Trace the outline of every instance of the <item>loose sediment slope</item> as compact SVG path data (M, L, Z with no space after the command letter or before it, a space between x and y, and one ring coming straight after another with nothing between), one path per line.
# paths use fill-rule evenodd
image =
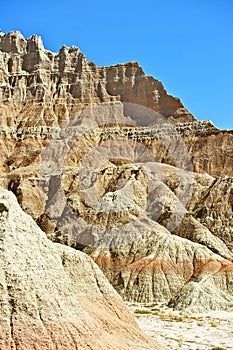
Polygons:
M58 54L44 49L41 39L34 35L26 40L18 31L0 35L0 152L1 184L15 193L22 208L31 215L51 240L85 251L97 262L113 285L125 299L146 302L164 300L177 308L210 309L232 309L232 290L233 182L232 178L233 156L232 149L233 131L220 131L209 121L197 121L182 104L180 100L168 95L161 83L152 77L145 75L141 67L135 62L108 67L99 67L87 60L77 47L62 47Z
M24 213L18 204L14 194L0 188L0 240L1 248L0 263L1 267L0 274L0 298L1 302L0 315L0 348L5 350L10 349L60 349L121 349L156 349L157 345L148 338L144 336L127 310L122 300L93 261L85 254L59 244L53 243L47 239L45 233L40 230L31 217Z

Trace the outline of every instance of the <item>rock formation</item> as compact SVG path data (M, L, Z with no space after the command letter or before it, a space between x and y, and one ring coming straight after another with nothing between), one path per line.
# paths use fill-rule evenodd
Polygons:
M30 217L21 210L14 195L6 190L0 189L0 230L1 252L0 297L1 301L0 316L0 348L5 350L12 349L78 349L136 349L157 349L157 345L141 333L132 317L127 310L122 300L93 261L83 253L62 245L51 242Z
M209 121L197 121L182 104L180 100L168 95L161 82L145 74L136 61L109 67L99 67L88 61L78 48L63 46L57 54L44 49L41 39L34 35L27 40L17 31L0 36L0 151L1 185L14 192L23 210L29 213L51 240L68 245L89 254L102 269L112 284L125 299L146 302L163 300L178 308L189 306L196 310L206 308L232 310L232 289L233 181L232 177L233 157L232 149L233 131L219 130ZM209 302L203 303L205 293L209 294Z
M57 126L60 121L73 113L85 103L111 102L118 101L134 103L145 106L159 112L167 118L193 120L193 116L185 109L179 99L168 95L160 82L144 74L137 62L131 62L127 64L108 67L98 67L93 63L88 61L78 48L73 46L69 48L64 45L56 55L44 49L41 38L34 35L27 40L18 32L11 32L0 37L1 61L1 90L0 97L2 102L6 105L9 112L13 113L12 118L5 114L4 125L9 126L13 125L22 127L29 126ZM30 112L30 117L25 120L25 114Z

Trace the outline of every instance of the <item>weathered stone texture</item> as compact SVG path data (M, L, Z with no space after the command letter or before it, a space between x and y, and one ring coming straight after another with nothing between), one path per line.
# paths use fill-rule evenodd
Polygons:
M0 292L0 348L6 350L15 349L78 349L110 349L114 348L123 350L144 349L161 349L141 332L119 296L93 261L85 254L68 247L51 242L30 217L21 210L13 194L0 188L0 261L1 265L0 276L1 287Z
M148 302L162 299L175 307L212 308L232 309L232 240L233 232L232 203L233 131L218 130L210 121L197 121L182 104L179 99L168 95L161 82L145 74L136 61L108 67L99 67L87 60L77 47L62 47L57 54L44 49L41 39L34 35L26 40L18 31L0 35L0 153L1 185L15 193L23 210L32 216L51 240L85 251L97 262L113 285L125 299ZM205 307L203 299L206 292L211 296ZM192 300L199 300L201 305L195 304ZM4 204L0 209L4 213Z

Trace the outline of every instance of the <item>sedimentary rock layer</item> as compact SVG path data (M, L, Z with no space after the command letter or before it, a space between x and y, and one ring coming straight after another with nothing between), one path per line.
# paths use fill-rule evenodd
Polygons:
M232 211L233 185L232 178L233 156L232 149L233 131L219 130L209 121L197 121L182 104L180 100L167 94L161 82L145 74L136 61L108 67L99 67L87 60L77 47L62 47L58 54L44 49L41 39L34 35L26 40L18 31L0 35L0 153L1 185L15 193L24 211L31 215L51 240L85 251L97 262L113 285L126 299L149 302L163 299L175 307L210 308L232 310L232 247L233 225ZM209 293L209 302L203 303L205 293Z
M134 320L127 310L122 300L93 261L83 253L62 245L53 243L47 239L45 233L40 230L30 216L24 213L19 206L13 194L0 188L0 237L1 247L0 298L1 302L0 315L0 348L5 350L12 349L79 349L133 349L157 349L157 345L144 335L138 328Z

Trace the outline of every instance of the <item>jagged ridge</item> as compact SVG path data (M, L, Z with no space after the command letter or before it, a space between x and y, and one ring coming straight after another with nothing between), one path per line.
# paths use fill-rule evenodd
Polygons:
M194 289L212 291L210 303L190 306L194 309L200 307L232 309L232 292L230 283L232 276L231 252L232 246L232 168L233 164L232 149L233 132L219 130L209 121L198 121L185 109L180 100L168 95L160 82L144 74L141 67L135 62L108 67L99 67L88 61L77 47L64 47L56 54L44 49L41 39L36 36L26 39L17 31L0 36L0 73L1 155L2 185L15 193L23 209L30 214L47 233L51 239L85 251L100 265L116 289L127 299L141 301L151 301L163 299L176 307L186 307L189 302L187 295L197 294ZM225 294L218 298L222 284ZM87 165L87 172L82 172L83 164ZM85 164L90 154L91 162ZM94 200L88 196L94 192ZM82 195L86 190L86 200Z

